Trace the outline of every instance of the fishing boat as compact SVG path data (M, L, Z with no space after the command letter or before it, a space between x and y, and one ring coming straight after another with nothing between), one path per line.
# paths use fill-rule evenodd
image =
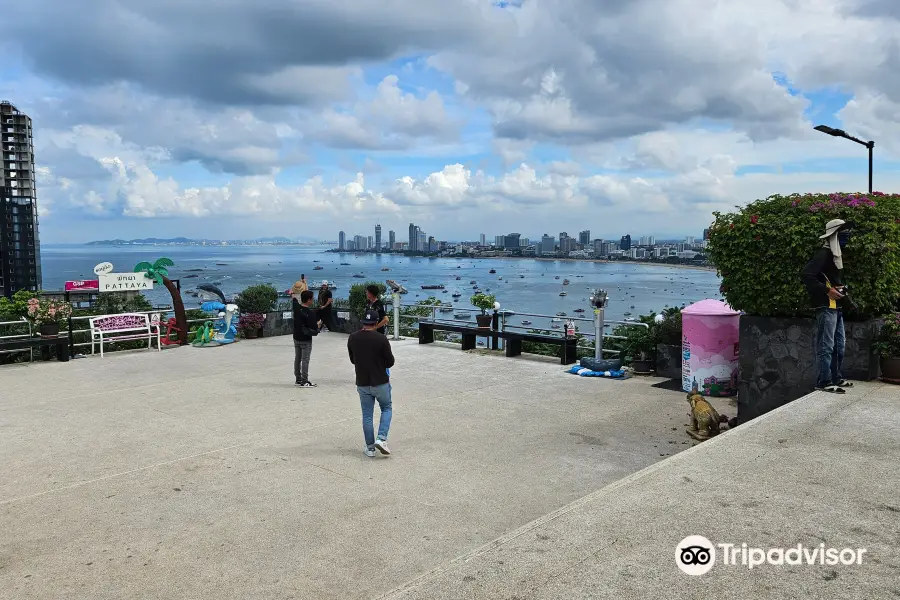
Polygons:
M454 279L458 280L461 280L461 277L458 276Z
M323 270L324 268L324 267L320 265L316 265L313 270Z
M499 275L498 280L503 280L503 278L504 277L500 276Z
M522 278L525 278L525 275L521 275L518 277Z
M461 297L463 295L458 291L457 291L452 294L452 297L457 298Z
M357 273L352 275L353 278L363 278L367 277L365 275L361 273Z
M344 262L339 264L342 266L350 266L350 263L346 263Z
M380 270L383 272L391 271L390 270L390 268L386 267L385 267Z
M436 289L444 289L445 286L441 284L430 284L428 285L423 285L422 284L421 289L425 290Z
M579 313L584 313L586 309L580 308L576 309L572 312Z
M528 320L523 320L521 323L524 325L528 325L532 324L532 321Z
M569 279L564 279L562 284L565 285L569 285L570 281Z
M471 314L469 313L457 312L458 313L454 313L454 317L460 319L467 319L471 318Z
M496 270L494 269L492 269L488 272L491 274L496 274Z
M567 316L567 313L565 312L558 312L557 311L556 316Z
M555 276L555 280L556 278L557 280L561 278L559 276Z
M441 305L440 310L442 312L452 312L454 311L454 307L450 304L445 304Z
M562 319L557 317L553 317L555 318L551 319L551 322L557 323L562 321Z
M623 313L624 316L631 316L632 313L628 312Z
M559 293L559 296L567 296L567 292L563 291Z
M472 280L468 283L474 285L477 283L476 280Z
M624 319L626 320L624 321L629 322L634 322L637 320L633 317L628 317Z
M562 327L558 324L551 324L551 328L554 329L559 329Z

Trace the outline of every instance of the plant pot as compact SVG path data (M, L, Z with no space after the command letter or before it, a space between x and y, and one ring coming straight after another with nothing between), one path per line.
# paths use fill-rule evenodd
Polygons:
M637 374L648 374L652 372L653 368L653 362L650 360L633 360L632 365L633 370Z
M258 329L247 329L242 331L244 339L256 339L258 336Z
M479 328L490 328L492 323L493 315L484 314L482 315L476 315L476 320Z
M39 333L41 337L56 337L59 335L60 327L59 323L45 323L39 325Z
M880 359L881 375L882 379L891 383L900 384L900 357L881 357Z

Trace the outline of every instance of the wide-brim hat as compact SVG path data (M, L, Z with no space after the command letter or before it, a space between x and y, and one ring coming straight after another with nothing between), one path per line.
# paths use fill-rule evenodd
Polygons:
M826 224L824 234L820 236L820 239L824 239L829 237L840 231L852 228L852 223L848 223L840 219L833 219Z

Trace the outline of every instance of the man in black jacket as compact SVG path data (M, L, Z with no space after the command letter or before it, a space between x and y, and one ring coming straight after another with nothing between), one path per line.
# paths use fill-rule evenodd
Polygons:
M361 403L364 439L366 444L365 455L374 458L376 449L386 456L392 453L386 444L392 416L392 405L389 369L394 365L394 358L388 338L375 329L380 320L378 313L373 310L366 310L361 322L363 329L350 335L348 341L348 351L351 363L355 366L357 388ZM377 400L381 412L377 438L374 433L373 425L374 405Z
M376 331L386 336L386 327L389 322L384 305L380 298L380 289L375 284L366 286L366 292L367 302L366 309L375 311L379 317L379 321L375 326Z
M300 293L300 301L293 299L293 333L295 352L294 369L296 384L303 388L312 388L317 386L309 380L308 373L313 337L319 333L319 325L315 309L312 308L313 298L313 291L305 290Z
M819 238L825 241L804 269L802 275L803 281L810 295L816 314L816 331L815 349L818 367L817 372L816 389L832 393L844 394L847 387L851 387L852 383L844 379L841 373L842 362L844 357L845 335L841 302L845 298L842 277L843 264L842 249L848 242L852 225L838 218L827 222L825 233Z

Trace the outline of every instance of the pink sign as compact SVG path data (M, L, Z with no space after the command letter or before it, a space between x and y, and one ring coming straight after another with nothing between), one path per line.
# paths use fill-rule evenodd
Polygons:
M67 281L65 284L65 291L99 291L99 280L84 280L82 281Z
M682 375L683 390L687 392L696 385L701 394L708 396L725 396L734 395L737 391L739 340L739 322L740 314L724 303L716 300L704 300L688 307L682 311L683 336Z

